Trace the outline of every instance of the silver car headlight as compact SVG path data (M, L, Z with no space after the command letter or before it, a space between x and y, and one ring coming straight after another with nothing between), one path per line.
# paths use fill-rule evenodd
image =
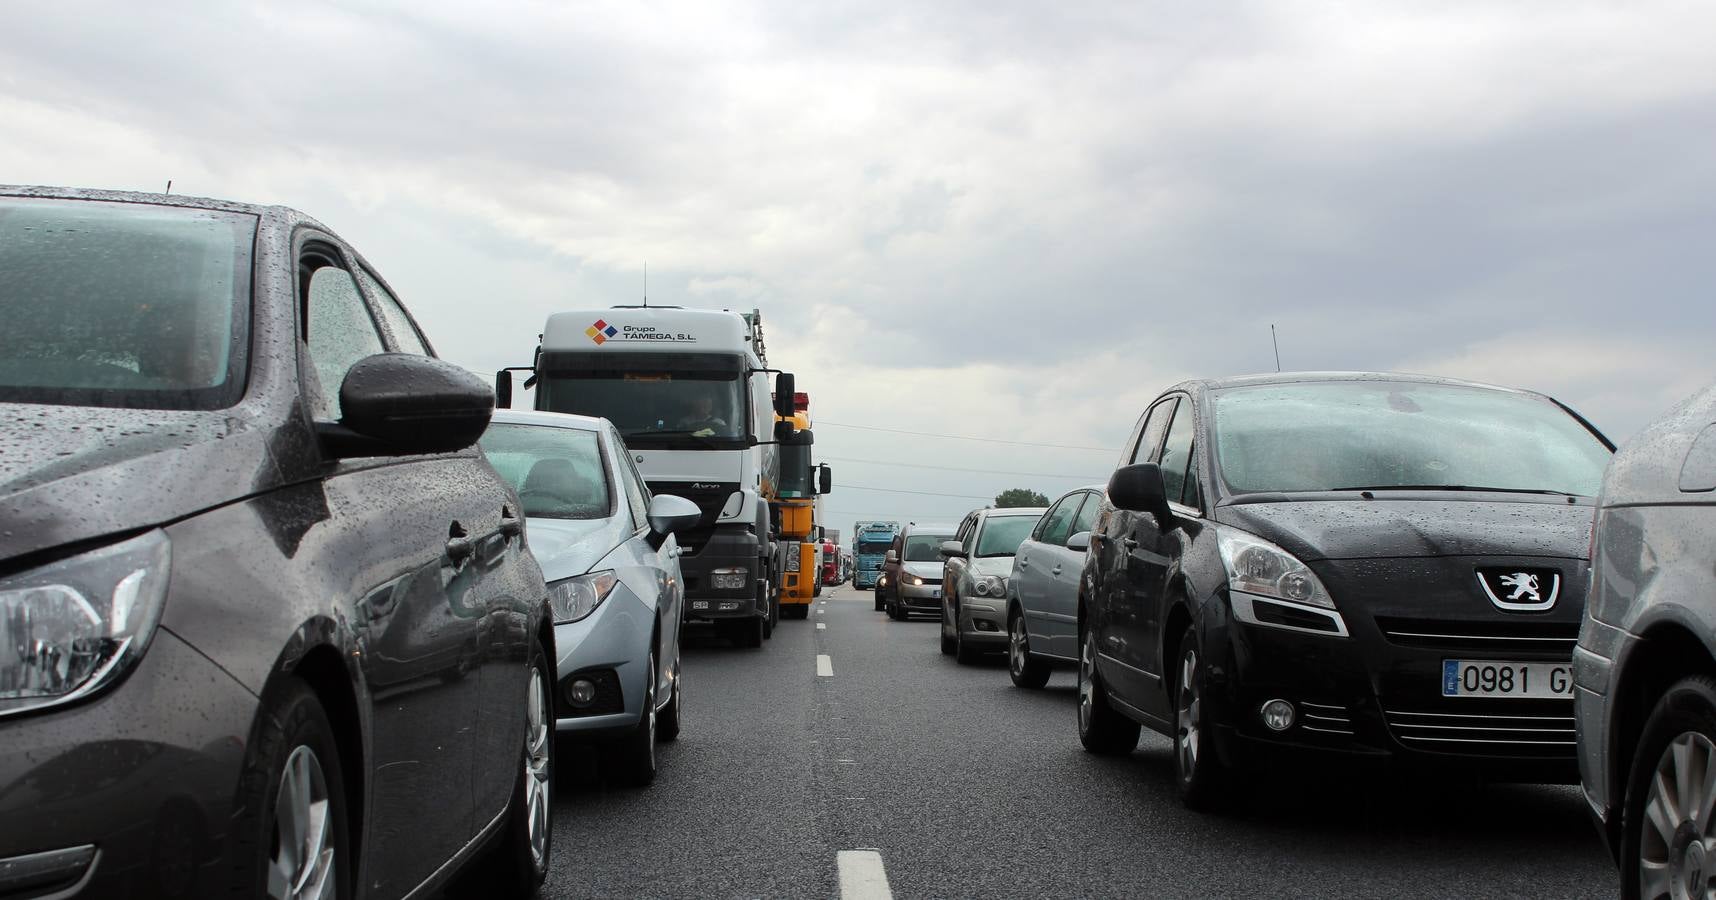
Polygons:
M1228 574L1230 589L1282 600L1333 609L1335 605L1317 576L1302 562L1281 548L1258 537L1223 526L1217 525L1218 550Z
M165 533L156 529L141 536L0 580L0 716L62 703L87 695L116 680L142 657L158 624L166 596L170 563L170 542Z
M914 586L920 586L925 583L922 577L908 574L903 579L906 584Z
M999 576L978 576L973 581L973 592L979 597L1000 597L1005 596L1007 588L1006 578Z
M619 582L613 570L604 570L557 581L549 585L549 596L555 624L564 624L578 621L590 615L606 598Z

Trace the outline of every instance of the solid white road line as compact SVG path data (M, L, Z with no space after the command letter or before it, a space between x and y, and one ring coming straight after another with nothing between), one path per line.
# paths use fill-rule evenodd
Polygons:
M840 900L893 900L880 852L874 850L840 850L837 855Z
M815 625L818 630L826 630L826 624L820 622Z
M818 676L827 677L832 677L834 673L832 666L831 657L827 654L818 654L816 661L816 670Z

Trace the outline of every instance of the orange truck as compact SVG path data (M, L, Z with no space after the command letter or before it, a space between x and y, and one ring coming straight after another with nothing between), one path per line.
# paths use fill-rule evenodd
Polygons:
M818 498L831 490L831 473L827 465L815 465L812 461L813 434L810 425L808 393L798 392L794 396L794 414L790 417L777 416L777 422L790 422L793 427L791 437L783 437L780 449L780 473L774 502L779 515L779 542L787 547L779 593L780 614L783 619L807 618L813 598L821 592L821 547L817 519Z

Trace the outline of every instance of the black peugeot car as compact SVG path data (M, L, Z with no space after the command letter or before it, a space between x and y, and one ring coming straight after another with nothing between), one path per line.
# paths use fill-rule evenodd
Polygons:
M1357 374L1284 374L1182 383L1163 394L1139 420L1094 523L1079 597L1079 734L1086 749L1099 753L1130 753L1143 724L1173 738L1180 794L1194 808L1220 800L1253 763L1293 750L1475 768L1491 776L1563 782L1576 778L1570 663L1586 590L1592 505L1613 447L1594 427L1557 401L1532 393L1429 377Z
M541 572L526 550L516 498L473 445L488 425L494 397L484 381L439 359L374 269L329 229L290 209L161 196L0 187L0 612L0 897L396 897L434 891L468 861L484 861L492 895L532 894L549 865L547 812L552 773L552 629Z

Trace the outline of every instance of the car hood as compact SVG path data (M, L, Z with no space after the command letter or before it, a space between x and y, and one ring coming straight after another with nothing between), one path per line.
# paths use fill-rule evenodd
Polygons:
M971 557L969 569L974 575L985 576L1009 576L1013 569L1014 556L1009 555L1000 557Z
M902 568L906 573L918 576L918 577L940 579L944 569L944 564L940 562L913 561L902 563Z
M62 545L159 525L274 487L283 481L279 460L284 456L303 456L303 448L284 445L309 439L305 430L281 428L270 435L238 411L131 410L27 404L0 404L0 561Z
M622 540L612 519L566 519L527 517L526 526L529 546L543 572L546 581L552 582L586 573L599 562Z
M1582 558L1587 552L1593 508L1587 503L1568 504L1565 498L1515 498L1505 499L1328 500L1249 503L1218 507L1216 520L1275 542L1302 560L1432 557L1474 555Z

